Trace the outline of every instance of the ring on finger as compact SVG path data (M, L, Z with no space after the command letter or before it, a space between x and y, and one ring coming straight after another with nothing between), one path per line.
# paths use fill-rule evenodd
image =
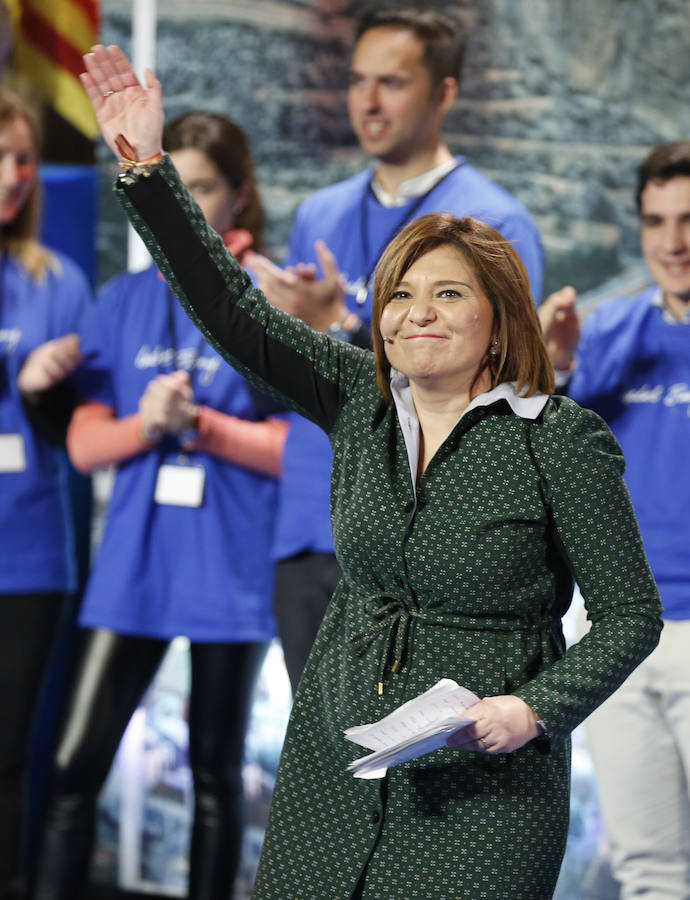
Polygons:
M488 742L483 738L478 738L479 742L481 745L483 750L488 750L489 746L490 746Z
M113 90L109 90L105 92L104 91L103 96L105 98L107 98L115 93Z

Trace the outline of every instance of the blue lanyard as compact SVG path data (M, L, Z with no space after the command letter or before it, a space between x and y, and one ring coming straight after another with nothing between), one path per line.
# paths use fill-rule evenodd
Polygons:
M368 261L366 274L356 296L356 302L360 307L365 303L368 295L370 282L377 263L384 249L390 242L414 217L420 207L446 179L465 163L465 160L459 161L424 193L418 196L390 231L386 238L382 242L371 262L369 232L367 210L367 201L369 193L372 192L371 182L367 182L360 201L360 231L362 246L362 257L364 261Z
M173 366L174 370L182 369L175 314L177 303L170 289L167 285L167 324L171 348L173 355ZM192 386L199 359L200 359L204 341L203 336L196 347L187 368ZM187 437L196 437L196 432L186 432L176 435L175 439L180 447L180 454L177 460L177 465L188 464L187 452L182 449L182 445ZM193 398L198 402L195 389Z

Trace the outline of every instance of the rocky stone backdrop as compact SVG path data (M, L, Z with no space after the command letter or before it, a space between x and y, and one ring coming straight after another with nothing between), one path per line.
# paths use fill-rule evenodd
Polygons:
M690 137L690 106L686 97L690 76L690 4L685 0L436 0L428 4L460 17L472 30L460 96L446 123L449 146L517 195L533 214L541 230L548 257L546 292L568 281L593 297L622 285L634 287L644 275L639 264L636 217L632 195L635 166L656 142ZM200 106L234 116L250 136L267 213L267 235L272 256L280 260L296 204L313 189L350 174L365 164L347 122L345 91L352 22L364 4L355 0L217 0L191 3L186 0L159 0L157 73L164 84L167 112L171 115ZM99 241L101 281L125 265L123 221L109 196L110 169L103 154L102 225ZM103 0L103 41L129 45L131 8L130 0Z

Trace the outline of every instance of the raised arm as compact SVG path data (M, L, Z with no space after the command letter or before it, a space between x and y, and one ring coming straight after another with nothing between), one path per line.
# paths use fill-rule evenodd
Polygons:
M307 416L329 433L364 366L373 377L373 359L369 353L312 330L306 324L270 305L208 224L167 157L161 158L160 145L162 119L161 86L150 71L146 75L147 88L141 86L122 52L117 47L97 47L84 59L88 70L82 79L93 103L104 137L126 171L117 184L117 194L182 306L216 351L248 380L286 406Z

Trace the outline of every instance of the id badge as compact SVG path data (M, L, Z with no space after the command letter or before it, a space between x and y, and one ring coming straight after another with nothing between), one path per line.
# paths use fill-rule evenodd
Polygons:
M158 470L154 496L155 502L162 505L168 505L188 507L200 507L203 499L205 476L205 470L202 466L192 465L162 464Z
M11 473L22 472L26 470L26 458L23 435L19 434L0 434L0 472L7 473Z

